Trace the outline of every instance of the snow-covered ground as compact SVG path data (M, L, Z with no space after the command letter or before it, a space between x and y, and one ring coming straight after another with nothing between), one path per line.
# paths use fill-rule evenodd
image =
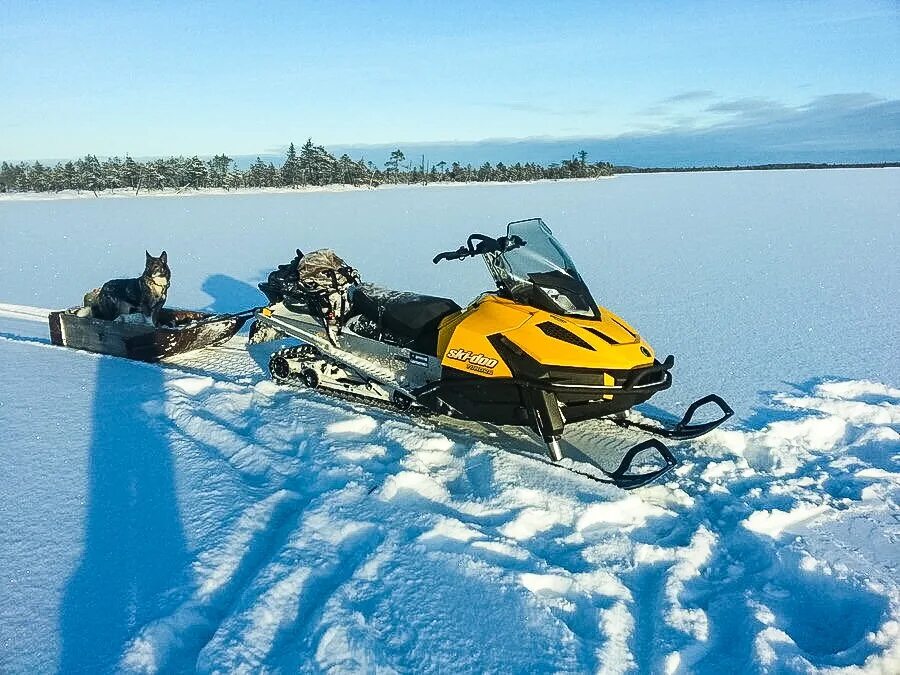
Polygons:
M602 181L328 192L0 202L0 303L0 369L0 672L204 671L602 672L804 672L821 669L900 673L900 372L898 366L900 170L837 170L624 176ZM254 284L297 248L334 247L370 280L466 299L487 286L486 272L473 262L430 265L434 252L454 248L472 231L495 233L507 220L542 215L569 249L600 301L631 321L661 353L676 353L676 386L644 409L679 409L691 398L717 390L737 408L736 421L700 440L674 446L684 464L663 484L626 494L533 462L522 454L536 447L527 432L395 417L375 409L274 386L262 372L270 347L244 348L241 337L225 348L159 367L50 347L40 308L70 305L106 278L139 273L145 250L167 249L174 279L169 304L231 310L260 303ZM571 429L570 443L609 431L596 422Z

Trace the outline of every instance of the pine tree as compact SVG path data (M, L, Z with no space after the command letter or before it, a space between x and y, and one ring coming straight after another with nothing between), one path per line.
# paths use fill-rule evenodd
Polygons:
M299 166L296 149L292 141L286 153L286 158L284 163L281 168L281 177L283 185L293 187L297 185L299 178Z
M209 181L213 187L226 187L226 180L229 172L230 166L233 160L224 154L216 155L208 162L209 166Z
M158 159L149 164L148 169L147 187L152 188L161 189L174 184L173 179L171 164L162 159Z
M122 180L125 186L132 188L136 188L143 172L143 167L134 161L129 154L126 155L122 169Z
M209 179L209 175L206 164L196 155L189 160L186 168L185 183L191 187L198 188L206 186Z
M0 165L0 193L5 193L11 190L13 182L13 174L11 166L4 160Z
M95 194L104 189L102 170L100 163L96 156L92 155L86 155L84 159L78 161L81 165L80 172L82 175L82 183L84 188L90 190Z
M123 168L122 161L119 157L115 156L106 160L102 165L103 178L107 188L113 189L123 186L122 170Z
M302 148L299 157L298 164L301 181L305 184L312 185L323 185L328 183L336 172L337 160L321 146L314 145L310 137Z
M399 170L400 161L401 162L405 160L405 155L399 148L392 151L389 159L385 162L386 172L389 178L393 175L393 182L396 183Z
M249 168L247 180L248 184L254 187L263 187L266 183L266 165L258 155L255 162L251 167Z
M431 173L436 176L432 180L436 180L443 181L447 179L447 175L446 168L447 164L446 161L441 160L436 164L432 166Z
M282 187L284 184L281 178L281 174L271 161L266 167L265 178L265 185L268 187Z
M49 189L49 171L37 160L28 172L28 181L29 189L35 191L42 192Z

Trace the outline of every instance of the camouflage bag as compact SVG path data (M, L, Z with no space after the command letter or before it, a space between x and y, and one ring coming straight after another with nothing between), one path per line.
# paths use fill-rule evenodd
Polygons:
M340 326L350 313L350 295L353 287L360 282L359 272L349 265L331 249L320 249L300 257L297 263L297 283L313 305L317 306L322 317L328 324Z

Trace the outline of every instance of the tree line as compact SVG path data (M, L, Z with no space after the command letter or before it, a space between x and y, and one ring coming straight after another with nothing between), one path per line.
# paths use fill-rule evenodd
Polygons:
M382 167L364 159L353 160L346 154L336 157L309 138L299 150L291 143L280 166L259 158L246 169L239 168L233 159L224 154L207 159L180 156L139 161L129 156L101 159L90 154L78 160L62 162L50 167L39 162L0 163L0 192L42 192L68 190L86 190L97 194L110 189L131 189L136 192L168 189L185 190L212 187L229 189L345 185L374 187L384 183L400 183L522 181L545 179L586 178L611 175L615 168L607 162L589 163L584 149L570 158L546 166L533 162L509 164L484 162L481 166L442 161L431 164L423 156L420 161L408 159L401 149L394 150Z
M883 168L900 167L900 162L843 163L821 163L797 162L795 163L779 163L744 165L673 167L649 167L615 166L615 173L623 174L632 173L663 173L696 172L716 172L753 170L757 171L774 170L859 168Z

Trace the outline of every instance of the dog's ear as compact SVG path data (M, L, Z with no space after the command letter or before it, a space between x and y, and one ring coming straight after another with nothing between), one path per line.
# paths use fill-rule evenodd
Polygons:
M167 253L164 249L160 255L160 259L162 263L167 264Z

